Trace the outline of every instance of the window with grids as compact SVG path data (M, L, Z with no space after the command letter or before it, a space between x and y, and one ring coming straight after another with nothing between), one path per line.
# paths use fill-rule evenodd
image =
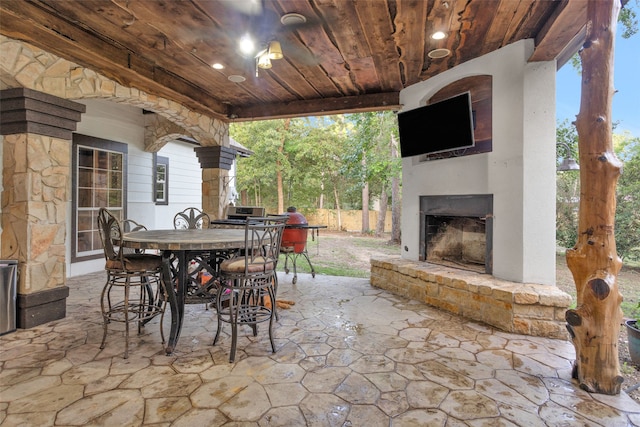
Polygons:
M108 209L121 221L125 218L124 212L126 204L125 196L126 192L125 184L126 170L126 145L109 141L105 144L101 144L97 138L91 138L87 141L79 141L74 145L75 175L73 202L74 206L74 256L78 258L91 257L97 255L102 256L102 245L98 230L97 216L100 208L104 207Z
M155 177L154 198L156 205L167 205L169 201L168 198L168 189L169 167L169 158L155 155Z

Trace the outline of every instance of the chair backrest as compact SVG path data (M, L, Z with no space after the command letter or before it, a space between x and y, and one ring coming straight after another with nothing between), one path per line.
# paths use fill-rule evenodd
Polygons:
M129 219L122 221L122 231L125 233L147 230L147 227L131 219ZM145 253L144 249L137 249L122 247L122 251L123 255L138 253Z
M119 260L121 256L121 248L120 244L122 233L119 220L110 211L105 208L100 208L98 215L98 226L106 261L112 261Z
M270 216L268 217L256 217L248 218L245 227L245 249L244 253L245 261L245 270L248 274L251 265L254 270L256 265L263 264L270 267L275 271L280 251L282 236L288 216Z
M122 228L124 233L134 232L139 231L147 230L147 227L133 220L129 219L122 221Z
M184 210L184 211L177 213L174 217L174 229L205 229L209 228L210 222L210 217L204 212L197 208L192 207Z

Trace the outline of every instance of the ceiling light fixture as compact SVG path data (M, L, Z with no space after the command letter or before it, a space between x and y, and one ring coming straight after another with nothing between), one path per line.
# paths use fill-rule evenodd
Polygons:
M246 78L240 75L230 75L229 77L228 75L228 80L235 83L240 83L245 81L246 79Z
M435 31L431 36L432 39L436 40L440 40L445 38L446 36L446 34L442 31Z
M300 25L306 23L307 20L305 16L298 13L289 13L284 15L283 15L280 20L282 24L286 26L293 25Z
M255 51L255 44L253 40L249 34L245 34L240 40L239 45L240 50L243 54L250 55Z
M257 60L257 66L262 69L270 69L272 66L270 58L268 53L263 53Z
M283 58L283 54L280 42L274 40L269 43L268 50L268 58L274 60L282 59Z
M272 60L277 60L283 58L282 48L280 42L274 40L270 42L265 49L258 53L256 57L256 77L259 77L258 69L268 69L272 68Z
M212 68L217 69L215 70L219 70L224 69L224 65L220 63L214 63L213 65L212 63Z
M433 59L436 59L443 58L451 54L451 52L449 49L441 48L439 49L435 49L429 52L428 51L428 56Z

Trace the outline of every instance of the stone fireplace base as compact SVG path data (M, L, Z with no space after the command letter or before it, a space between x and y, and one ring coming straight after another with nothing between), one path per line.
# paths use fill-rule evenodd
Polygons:
M371 284L375 287L428 304L449 312L488 324L508 332L553 338L569 339L565 324L565 313L572 301L572 297L554 286L511 282L498 279L492 276L418 261L405 260L399 257L371 259Z

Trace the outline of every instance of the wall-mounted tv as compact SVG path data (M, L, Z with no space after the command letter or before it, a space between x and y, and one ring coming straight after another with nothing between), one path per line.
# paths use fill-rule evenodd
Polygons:
M431 154L464 149L474 146L474 122L471 102L470 91L432 104L431 104L398 114L398 122L400 141L401 158L425 154Z

